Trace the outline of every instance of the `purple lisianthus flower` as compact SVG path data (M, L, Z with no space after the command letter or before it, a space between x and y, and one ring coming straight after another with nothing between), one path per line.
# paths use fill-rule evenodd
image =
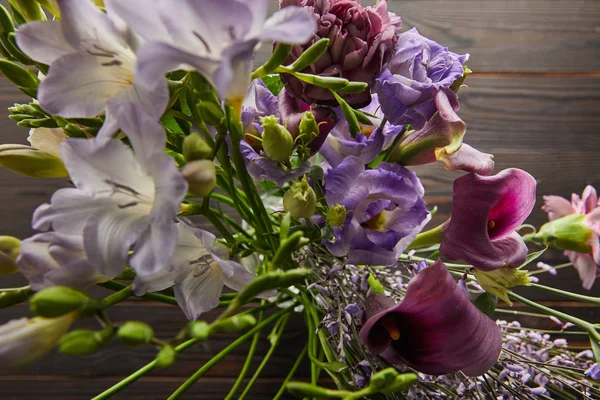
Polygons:
M134 253L129 263L138 275L153 275L169 264L177 242L175 219L187 190L187 184L171 157L164 153L166 137L163 127L134 104L129 104L120 108L117 118L119 125L128 136L134 151L119 140L111 139L101 143L96 139L65 139L61 145L61 157L76 188L59 189L52 197L50 204L45 204L37 208L33 217L33 229L46 230L53 228L55 232L67 235L83 235L83 243L88 259L96 265L99 273L108 276L115 276L122 272L129 257L129 250L133 246Z
M530 174L519 169L507 169L494 176L482 176L472 173L456 179L454 183L453 209L451 218L445 225L440 251L444 256L452 260L462 259L481 271L490 271L504 267L518 267L525 261L528 249L523 239L515 230L522 224L532 211L536 200L536 181Z
M383 112L390 122L397 125L410 124L416 130L422 129L425 124L438 111L434 98L439 91L445 92L449 98L456 99L456 95L450 88L456 80L464 75L463 66L468 59L469 55L458 55L433 41L422 36L414 28L399 35L395 53L384 72L376 79L375 91L379 95Z
M244 139L241 143L241 151L245 158L247 168L252 177L258 181L265 180L276 182L279 187L286 182L296 179L307 173L310 169L310 164L305 160L301 160L293 167L267 158L259 141L254 138L261 137L263 130L259 117L274 116L279 118L281 124L287 128L295 139L299 133L299 126L302 116L307 112L312 112L319 127L319 136L312 140L308 145L312 151L317 151L324 139L337 123L337 118L334 112L326 107L320 107L312 108L301 101L289 97L283 89L277 98L267 89L261 80L257 80L252 83L242 107L242 121L245 133Z
M483 153L464 143L463 138L466 131L466 125L454 110L459 106L453 103L454 96L449 97L445 91L438 91L433 98L438 111L426 123L420 130L406 132L391 151L389 161L399 163L403 165L421 165L433 162L437 160L443 162L447 170L464 170L468 172L473 172L483 175L487 175L493 171L495 165L491 154Z
M318 25L317 32L304 42L296 44L287 62L294 62L308 47L321 38L330 38L329 49L315 62L301 72L330 77L341 77L353 81L365 82L371 85L393 54L397 38L396 33L402 26L400 17L387 11L387 0L383 0L373 7L362 6L361 0L280 0L280 7L284 9L294 6L301 6L313 13ZM310 104L323 104L336 107L337 102L329 90L305 83L288 74L281 74L287 89L293 97L300 98ZM360 107L367 105L371 99L369 89L357 94L340 94L352 106Z
M366 170L364 164L359 158L351 156L343 160L338 166L327 171L325 177L326 198L330 207L339 204L345 207L347 214L343 226L333 226L334 241L325 243L329 251L336 256L348 256L348 262L354 264L380 265L391 266L396 265L398 258L430 219L430 215L422 198L424 191L423 187L415 174L402 166L394 164L380 163L376 169Z
M502 340L501 331L496 323L476 308L460 289L440 259L431 266L423 270L410 282L404 299L398 304L388 297L381 295L370 295L367 299L366 313L368 317L359 334L362 344L372 353L379 354L394 366L406 364L425 374L440 375L461 371L468 376L479 376L491 369L498 359L502 348Z
M395 137L403 130L403 126L399 126L393 125L388 122L384 125L383 130L379 129L383 119L379 102L377 95L373 93L371 103L366 107L360 110L370 114L366 116L371 120L371 125L361 124L361 131L357 133L353 136L350 131L349 125L338 108L340 121L327 137L324 144L319 151L330 165L334 167L338 165L348 156L354 156L360 158L364 164L368 164L380 155L382 150L387 149L392 143Z
M106 112L106 120L98 136L107 139L119 129L115 116L120 106L132 102L136 103L149 115L158 120L163 113L169 100L169 90L165 78L157 79L149 89L139 85L134 76L137 59L136 51L139 43L123 24L112 12L104 13L89 0L60 0L58 3L62 17L57 21L33 21L19 27L16 37L19 48L32 59L50 66L49 73L41 83L38 92L38 99L42 108L51 113L67 118L83 118L94 117L102 112Z
M94 284L107 281L111 277L100 274L92 262L88 260L84 247L84 240L82 235L67 235L55 232L44 232L22 241L20 254L16 261L19 270L27 279L32 290L38 291L51 286L66 286L78 288L85 288Z
M137 77L142 85L151 88L168 72L179 69L197 70L213 83L220 95L230 100L241 101L246 93L250 79L251 63L255 47L261 42L278 42L292 44L304 43L312 37L316 29L316 22L310 13L297 7L282 10L267 18L268 0L157 0L150 2L143 0L106 0L107 6L115 11L132 29L146 41L138 53Z

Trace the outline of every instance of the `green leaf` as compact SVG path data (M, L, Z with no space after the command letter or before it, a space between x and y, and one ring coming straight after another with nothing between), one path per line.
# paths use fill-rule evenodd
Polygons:
M337 361L333 361L331 362L325 362L320 364L321 367L330 371L330 372L337 373L341 373L347 369L347 364Z
M273 95L277 96L283 88L284 86L283 82L281 80L280 76L277 74L272 74L274 75L269 75L262 77L262 80L265 85Z
M344 116L348 123L350 131L353 136L361 130L358 120L353 108L340 97L335 91L331 90L331 92L339 103L341 109Z
M520 269L526 266L537 259L543 255L548 248L548 246L545 247L545 248L539 251L530 253L528 254L524 263L516 269Z
M488 293L483 293L474 300L473 304L481 311L485 314L489 316L495 311L497 304L498 300L497 296L492 295Z

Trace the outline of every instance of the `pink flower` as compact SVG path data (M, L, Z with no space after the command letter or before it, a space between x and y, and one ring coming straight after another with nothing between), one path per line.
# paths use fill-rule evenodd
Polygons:
M565 255L569 258L578 272L584 288L588 290L592 287L597 276L600 275L600 203L595 189L591 186L587 186L584 191L581 197L573 193L571 202L564 198L557 196L544 196L545 204L541 207L548 215L550 221L554 221L572 214L578 214L586 216L583 221L589 228L589 237L579 252L572 250L565 251Z

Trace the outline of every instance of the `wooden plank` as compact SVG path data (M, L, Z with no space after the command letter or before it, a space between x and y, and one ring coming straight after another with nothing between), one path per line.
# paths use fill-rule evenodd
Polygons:
M582 0L510 0L506 1L486 0L388 0L390 10L400 15L404 23L403 31L416 26L421 34L434 40L458 53L471 53L471 58L468 64L471 69L481 72L546 72L550 71L573 72L600 71L600 38L598 34L600 27L600 3ZM271 50L265 46L257 56L257 61L264 61ZM270 11L277 10L278 0L270 0ZM363 0L363 4L372 5L376 0Z

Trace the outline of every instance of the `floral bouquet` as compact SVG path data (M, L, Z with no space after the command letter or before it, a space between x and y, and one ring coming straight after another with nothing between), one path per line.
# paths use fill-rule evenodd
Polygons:
M64 354L86 356L114 343L156 347L156 359L94 398L105 400L154 369L170 367L186 349L223 332L238 334L237 339L201 367L168 398L177 399L238 345L250 340L249 355L226 399L246 397L282 338L290 318L305 318L306 342L274 397L361 399L600 398L600 326L533 301L513 291L515 287L529 286L574 300L599 305L600 299L540 285L538 274L557 270L536 260L549 246L564 251L579 274L585 289L591 289L600 270L600 208L595 190L590 187L570 201L549 195L543 207L551 221L539 228L523 224L535 205L536 181L528 172L511 168L494 174L493 157L463 143L466 125L457 114L469 56L452 52L413 29L403 31L400 17L388 11L385 0L368 7L359 0L280 0L280 10L268 17L267 0L9 0L9 8L0 7L0 71L33 101L9 108L10 118L30 129L29 145L0 145L0 166L30 177L64 178L64 186L34 212L32 224L40 233L23 240L0 237L0 271L4 274L19 272L30 282L26 287L0 289L1 308L28 301L33 317L11 321L0 327L0 369L5 373L46 355L55 346ZM112 321L110 307L131 297L178 306L191 322L172 338L156 338L152 327L144 321ZM424 188L416 174L406 167L436 162L467 173L455 180L452 217L437 227L424 229L435 212L424 201ZM495 311L553 320L557 328L544 331L490 318ZM262 333L268 329L271 347L250 378L249 367ZM590 348L575 350L563 337L568 334L589 335ZM254 52L260 44L273 48L265 64L253 66ZM98 329L69 329L78 319L97 319ZM310 381L294 380L295 371L306 360L310 366ZM511 307L514 300L536 312L509 311L499 300ZM98 285L115 293L96 297L88 289ZM198 215L212 224L211 232L197 228ZM217 319L203 320L207 311L219 308Z

